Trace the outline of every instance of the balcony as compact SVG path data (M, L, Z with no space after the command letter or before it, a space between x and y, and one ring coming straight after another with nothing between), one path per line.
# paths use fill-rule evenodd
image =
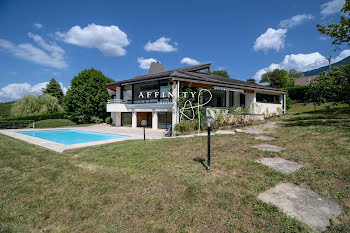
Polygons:
M121 99L112 99L107 101L107 112L130 112L134 111L141 112L145 112L162 111L167 112L172 110L173 104L169 99L164 99L156 100L158 99L140 100L135 100L133 104L131 100L129 101L124 101Z

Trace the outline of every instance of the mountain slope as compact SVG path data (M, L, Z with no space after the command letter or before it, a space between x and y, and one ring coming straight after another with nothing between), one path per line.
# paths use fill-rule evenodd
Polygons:
M323 66L325 67L321 67L317 69L315 69L308 71L304 72L304 76L306 76L319 75L321 72L328 71L329 67L327 66ZM342 65L350 61L350 56L347 57L340 61L333 64L331 65L333 66Z

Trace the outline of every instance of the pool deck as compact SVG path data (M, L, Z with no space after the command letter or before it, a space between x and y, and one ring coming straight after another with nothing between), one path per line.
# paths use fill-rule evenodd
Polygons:
M58 128L36 129L16 129L0 130L0 133L23 141L43 147L57 152L61 153L66 150L85 147L117 142L121 141L130 140L143 139L143 128L119 127L115 127L104 124L96 125L84 127L76 127ZM60 130L63 130L64 129L72 129L84 131L113 134L124 135L128 137L122 138L91 142L81 143L78 144L66 145L42 139L26 135L25 135L18 132L33 131ZM161 139L163 136L164 129L156 129L146 128L146 139Z

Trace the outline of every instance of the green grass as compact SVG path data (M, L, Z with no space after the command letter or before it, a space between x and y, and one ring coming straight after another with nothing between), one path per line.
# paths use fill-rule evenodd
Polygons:
M36 122L35 123L35 128L53 128L62 127L71 126L75 126L76 124L70 120L66 119L46 119L48 120L44 120Z
M273 134L277 139L273 144L285 147L284 151L278 154L255 150L252 146L262 143L253 139L255 135L220 135L212 137L212 171L206 172L202 164L193 160L197 157L206 158L206 137L200 137L141 141L128 141L72 150L59 154L0 134L0 231L19 232L57 231L62 232L311 232L309 228L300 222L285 215L277 208L259 201L256 197L259 193L281 182L291 182L310 189L341 204L345 211L344 215L332 221L333 225L327 232L350 232L350 133L349 114L346 108L340 108L329 113L299 113L276 119L285 123L285 126L277 128ZM260 158L279 156L302 164L306 166L293 174L287 175L276 172L254 161ZM318 116L324 116L333 121L321 124L302 124L303 122L316 121L322 123L325 119Z

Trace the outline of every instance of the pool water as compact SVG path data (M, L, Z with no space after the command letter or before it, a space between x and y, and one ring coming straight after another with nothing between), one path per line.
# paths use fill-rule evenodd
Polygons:
M70 145L75 144L90 142L106 140L124 138L128 136L115 134L99 133L88 131L77 130L71 129L64 129L60 130L30 131L19 132L19 133L30 136L50 141L66 145Z

